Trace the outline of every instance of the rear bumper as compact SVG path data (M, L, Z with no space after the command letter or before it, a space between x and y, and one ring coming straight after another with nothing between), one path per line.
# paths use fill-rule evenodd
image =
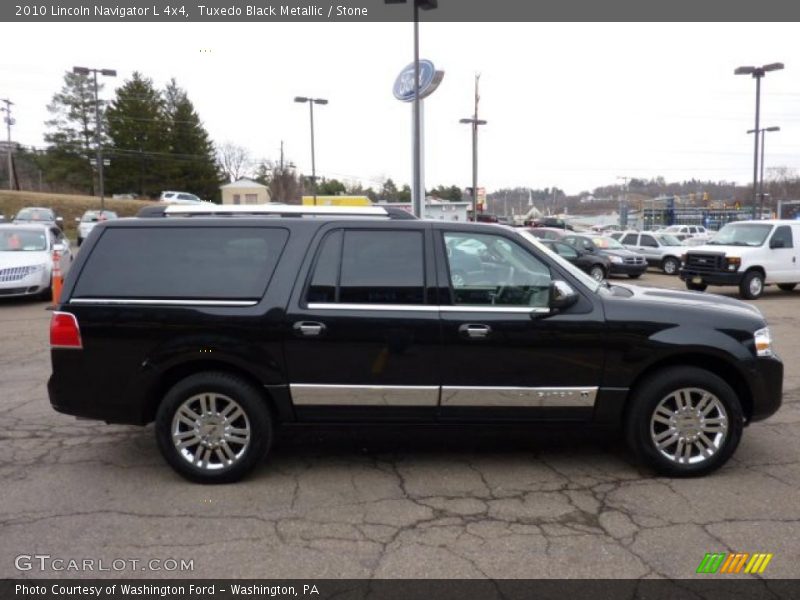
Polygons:
M742 280L743 273L739 272L730 272L718 271L708 272L698 271L690 269L682 268L679 272L680 279L684 281L691 281L697 278L701 280L702 284L710 285L733 286L738 286Z

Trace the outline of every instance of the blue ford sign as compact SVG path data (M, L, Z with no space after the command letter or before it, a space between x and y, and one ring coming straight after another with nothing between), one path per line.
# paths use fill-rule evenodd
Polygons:
M420 99L427 97L436 90L443 77L444 72L436 70L432 62L428 60L419 60L419 95ZM411 102L414 98L414 82L415 66L413 62L402 70L396 79L393 88L394 96L399 100L405 102Z

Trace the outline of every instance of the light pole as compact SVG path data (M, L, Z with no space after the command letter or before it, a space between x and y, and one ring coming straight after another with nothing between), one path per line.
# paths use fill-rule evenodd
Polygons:
M9 190L13 190L14 188L13 161L12 156L11 127L15 122L11 115L11 107L14 103L8 99L2 99L0 101L6 105L4 108L0 108L1 111L6 113L5 120L7 127L7 142L8 146L7 149Z
M100 118L98 85L97 74L109 77L116 77L117 73L114 69L100 69L81 67L73 67L73 73L87 76L93 72L95 104L95 116L96 120L95 131L96 157L96 162L98 174L101 211L104 211L104 181L102 149L101 139L102 127L102 122Z
M313 104L328 105L328 100L319 98L302 97L298 96L293 100L298 103L308 103L310 111L311 146L312 172L312 182L314 205L317 205L317 191L315 167L315 149L314 126L314 119Z
M422 191L421 162L421 117L419 91L420 73L419 50L419 9L426 10L437 9L439 0L411 0L413 5L414 39L414 89L413 112L413 162L412 211L415 216L422 218L424 189ZM405 4L408 0L384 0L385 4Z
M751 75L756 81L756 99L755 122L754 131L759 131L760 107L760 84L761 80L767 72L784 69L783 63L772 63L761 67L747 66L742 66L735 69L734 75ZM757 193L758 173L758 158L759 136L754 134L754 160L753 183L753 218L755 218Z
M627 202L628 186L629 176L617 176L617 180L623 180L623 196L622 200L620 204L620 213L619 217L621 229L625 229L627 226Z
M758 217L760 221L763 212L764 190L764 165L765 143L765 132L775 132L780 131L780 127L776 126L762 128L758 131L761 135L760 179L759 184L759 213ZM747 134L757 133L757 130L748 130Z

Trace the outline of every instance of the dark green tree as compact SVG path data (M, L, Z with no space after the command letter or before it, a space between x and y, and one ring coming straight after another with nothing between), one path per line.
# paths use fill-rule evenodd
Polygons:
M135 192L142 196L157 197L170 180L171 158L169 117L166 112L166 104L162 96L154 86L152 80L135 71L133 76L116 91L116 96L106 111L107 130L111 149L107 152L112 163L107 169L107 185L109 193L120 193Z
M346 186L341 182L336 179L330 179L330 180L323 178L318 184L317 195L340 195L346 193Z
M381 189L379 193L380 199L389 202L399 202L399 193L396 185L390 177L383 184Z
M44 155L41 159L45 180L56 189L94 194L94 171L89 159L95 156L95 132L96 128L94 83L91 76L66 72L62 89L54 95L47 109L52 117L44 123L48 129L44 137L47 147ZM102 84L98 84L98 91L102 91Z
M220 178L216 162L216 152L212 142L185 90L181 89L173 78L164 90L165 111L168 122L168 140L170 156L164 168L169 179L160 185L164 188L191 192L205 199L215 198L219 193Z

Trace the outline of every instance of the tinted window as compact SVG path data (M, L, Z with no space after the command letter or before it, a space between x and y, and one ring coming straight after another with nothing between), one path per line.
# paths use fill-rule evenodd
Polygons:
M324 239L319 249L307 296L307 302L323 302L328 303L337 301L336 295L339 273L339 266L341 257L342 231L338 230L328 234Z
M793 240L791 228L785 225L777 227L775 232L772 237L772 243L779 240L783 242L783 248L793 248Z
M544 307L548 305L550 274L548 267L528 251L512 241L498 235L448 232L444 236L454 300L454 304L464 305L515 306Z
M207 299L259 299L263 294L288 237L288 231L280 228L208 227L174 228L161 227L157 228L115 228L106 230L94 248L81 274L75 289L74 297L120 298Z
M338 300L343 303L420 304L424 302L424 278L423 237L421 231L367 231L353 230L345 232L342 250L342 257Z
M627 245L636 245L637 243L637 234L632 233L630 234L626 234L622 240L621 241L622 244Z
M658 244L654 237L643 233L640 237L640 245L644 247L652 247L657 248Z
M569 259L570 258L574 259L578 257L577 250L573 247L567 244L561 243L554 243L553 246L557 253L562 256Z

